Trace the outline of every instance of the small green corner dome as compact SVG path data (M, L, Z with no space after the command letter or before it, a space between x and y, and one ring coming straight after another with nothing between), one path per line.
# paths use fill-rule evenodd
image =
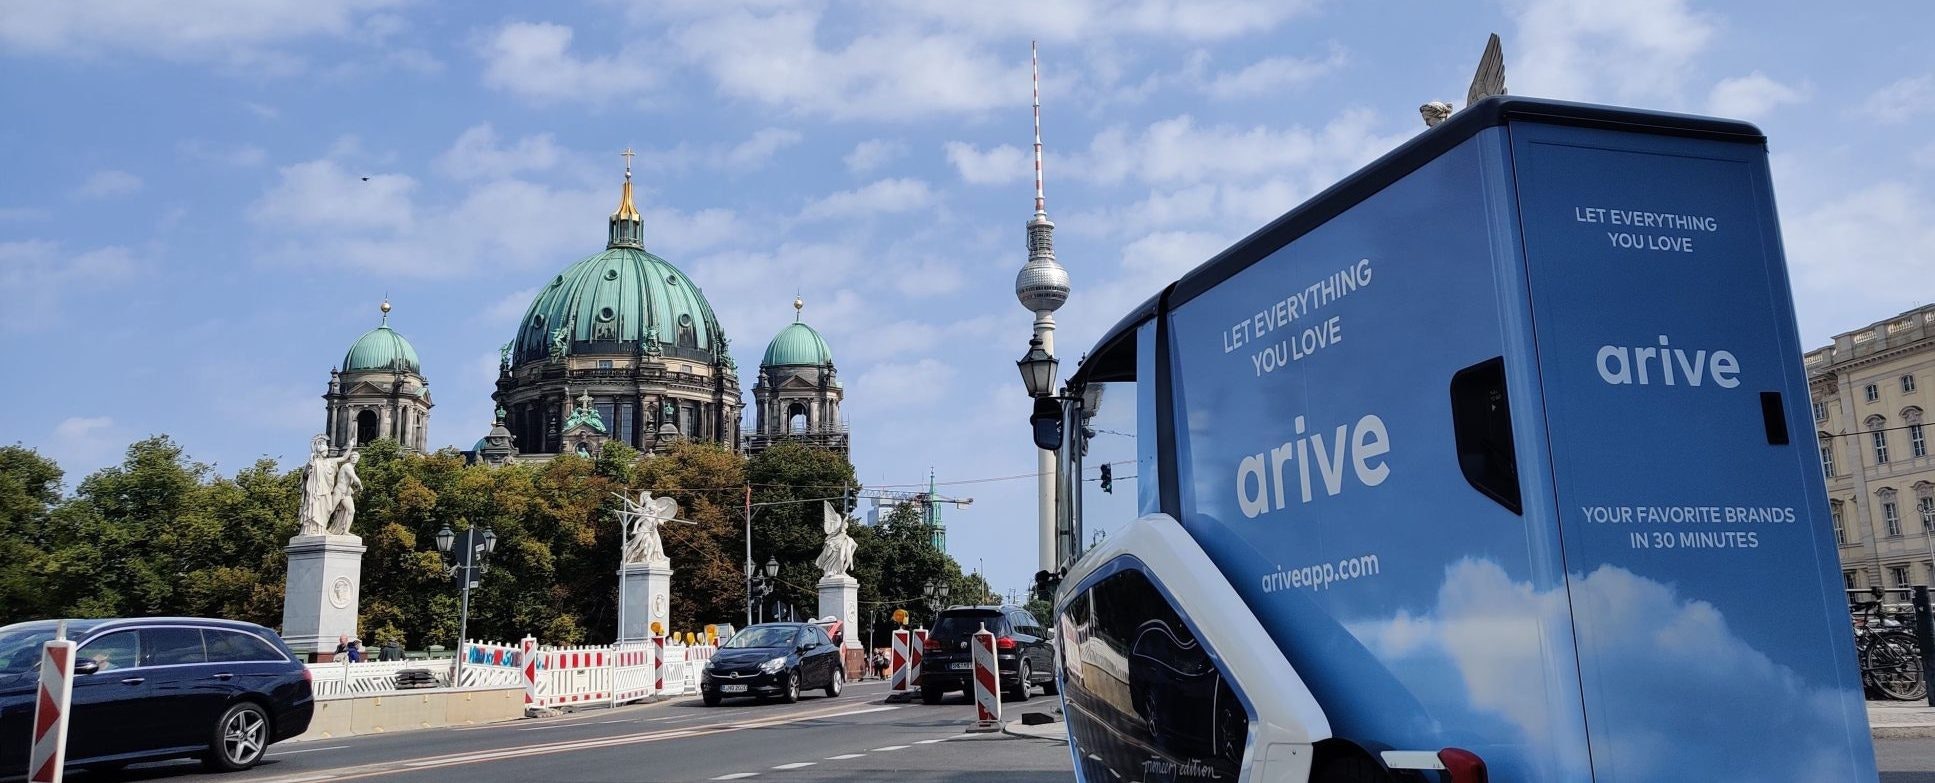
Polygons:
M521 323L513 345L512 362L517 364L548 359L557 330L564 330L569 352L574 355L644 354L646 337L653 337L663 355L707 361L721 347L723 333L711 307L698 286L673 264L639 248L616 246L576 262L551 279L539 290Z
M390 371L422 374L418 354L407 339L384 324L364 334L353 343L345 354L342 364L342 372L375 371Z
M767 346L761 367L794 366L818 366L832 364L830 349L820 333L804 323L795 322L782 329Z

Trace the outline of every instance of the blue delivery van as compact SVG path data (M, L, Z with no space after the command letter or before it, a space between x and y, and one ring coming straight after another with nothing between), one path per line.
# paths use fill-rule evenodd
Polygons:
M1458 113L1176 280L1107 333L1071 379L1071 387L1134 383L1141 517L1070 564L1056 597L1064 708L1081 780L1454 781L1873 781L1877 776L1809 411L1808 395L1761 132L1740 122L1500 96Z

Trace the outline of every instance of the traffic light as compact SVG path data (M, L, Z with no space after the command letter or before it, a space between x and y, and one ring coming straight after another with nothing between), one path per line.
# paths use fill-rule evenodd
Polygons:
M1112 494L1112 464L1105 463L1100 466L1100 487L1103 492Z
M1044 570L1038 571L1034 578L1034 590L1036 597L1045 602L1053 602L1055 593L1062 580L1062 575Z

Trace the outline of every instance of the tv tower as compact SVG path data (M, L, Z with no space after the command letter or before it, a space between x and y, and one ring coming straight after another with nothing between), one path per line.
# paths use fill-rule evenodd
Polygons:
M1070 289L1069 273L1055 259L1052 236L1054 225L1046 213L1043 179L1038 56L1035 44L1031 41L1031 77L1033 89L1035 192L1033 217L1026 224L1028 259L1016 277L1015 294L1023 307L1034 313L1033 334L1047 354L1054 355L1053 333L1055 329L1054 312L1066 302ZM1039 477L1039 505L1038 556L1040 570L1053 571L1058 567L1056 552L1056 509L1057 465L1055 452L1041 449L1038 455Z

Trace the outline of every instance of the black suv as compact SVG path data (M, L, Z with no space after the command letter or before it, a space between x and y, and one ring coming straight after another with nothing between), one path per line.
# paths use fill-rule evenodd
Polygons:
M1000 685L1012 702L1028 700L1030 686L1040 685L1048 696L1058 693L1054 670L1055 652L1049 631L1025 609L1011 605L948 608L939 614L924 646L920 685L923 703L939 704L946 691L959 690L972 693L972 660L969 645L974 633L983 627L994 634Z
M132 762L195 756L215 770L241 770L259 763L269 745L304 733L314 710L310 672L270 630L249 623L203 618L68 620L67 637L77 642L66 758L68 765L94 770L115 769ZM0 627L0 771L16 772L27 766L42 644L56 635L56 621L36 621Z

